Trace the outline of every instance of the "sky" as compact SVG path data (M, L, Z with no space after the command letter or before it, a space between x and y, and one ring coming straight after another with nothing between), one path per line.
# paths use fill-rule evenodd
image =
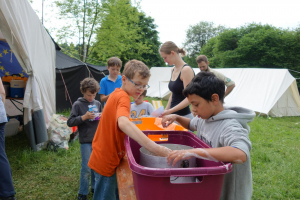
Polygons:
M264 24L269 24L279 28L294 28L300 26L300 0L246 0L209 0L211 1L196 0L141 0L140 6L141 10L145 12L147 16L151 16L155 20L154 23L158 25L157 30L159 33L160 40L163 44L166 41L172 41L176 43L178 47L182 47L185 40L186 32L189 27L203 21L213 22L216 25L222 25L228 28L236 28L252 22ZM50 0L44 0L44 24L47 29L54 24L63 24L63 22L54 22L49 20L53 14L53 10L49 9ZM40 18L42 14L42 0L33 0L32 6Z

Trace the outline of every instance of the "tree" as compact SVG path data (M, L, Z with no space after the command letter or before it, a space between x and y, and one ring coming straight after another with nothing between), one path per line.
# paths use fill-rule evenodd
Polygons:
M300 58L299 54L300 48L300 38L298 33L294 30L285 30L268 25L254 24L249 24L249 25L234 29L226 30L218 36L212 39L202 48L202 52L208 56L210 62L210 66L215 67L251 67L284 68L295 69L299 68Z
M138 26L141 27L141 31L139 34L143 36L140 41L147 45L150 49L144 53L142 55L142 61L144 61L146 65L150 67L155 66L165 66L164 60L162 58L159 53L159 48L161 44L159 40L158 31L156 30L157 26L158 25L154 24L154 19L150 17L146 17L144 13L141 13L139 17L139 21Z
M54 2L55 6L59 9L60 18L68 19L68 24L64 26L61 30L58 31L59 39L62 39L78 37L78 42L79 46L78 51L79 57L81 61L86 62L86 59L92 51L90 48L93 42L93 38L95 34L95 29L101 25L100 21L101 17L101 6L98 0L55 0Z
M189 29L187 30L186 37L184 44L185 49L186 49L189 56L193 57L197 56L200 52L202 47L206 44L209 39L215 37L226 29L224 26L218 25L220 26L215 26L213 22L202 21L198 23L199 24L189 26Z
M103 61L108 59L113 56L116 56L120 58L124 65L128 60L135 59L143 61L149 66L163 65L163 61L158 54L158 48L160 44L158 40L158 32L155 30L156 26L153 22L154 20L150 17L146 17L143 13L139 12L137 8L132 6L130 0L107 0L103 5L104 14L101 26L97 31L97 35L96 39L94 57Z

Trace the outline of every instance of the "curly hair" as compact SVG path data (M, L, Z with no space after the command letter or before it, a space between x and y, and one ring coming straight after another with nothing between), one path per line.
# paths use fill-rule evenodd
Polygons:
M99 92L100 88L99 83L93 78L86 78L80 82L80 89L82 94L83 92L83 94L87 92L88 91L89 91L93 94L97 92Z

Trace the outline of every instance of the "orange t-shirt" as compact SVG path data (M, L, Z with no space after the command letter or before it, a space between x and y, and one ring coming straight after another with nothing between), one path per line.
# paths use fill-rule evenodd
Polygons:
M119 117L124 116L129 118L130 114L130 108L131 104L129 95L122 89L116 88L114 92L110 94L110 96L105 106L97 129L92 143L92 151L88 165L88 166L99 174L108 177L112 176L115 172L121 160L125 154L125 147L124 143L125 133L119 129L117 121Z

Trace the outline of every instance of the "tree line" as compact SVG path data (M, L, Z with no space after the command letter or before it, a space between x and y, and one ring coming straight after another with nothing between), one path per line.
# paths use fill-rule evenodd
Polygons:
M186 61L192 66L197 66L196 57L201 54L208 57L210 67L217 68L284 68L289 69L291 74L295 77L300 77L300 64L300 25L294 29L284 29L275 27L267 24L265 25L255 23L247 24L238 28L226 28L222 26L216 26L211 22L202 22L189 27L186 36L185 46L189 51ZM298 81L298 89L300 85Z
M138 4L134 6L130 0L55 0L54 5L59 9L61 18L68 19L70 22L63 27L59 32L60 45L79 59L83 61L98 65L105 65L107 59L113 56L117 56L122 60L124 65L129 59L138 59L146 63L149 67L156 66L166 66L159 54L160 42L156 25L153 18L140 11ZM298 28L292 29L284 29L275 27L267 24L265 25L253 23L236 28L227 28L220 25L215 25L213 22L201 21L197 24L191 25L187 31L185 40L183 46L189 53L183 58L191 67L197 67L196 58L198 55L203 54L207 56L211 67L226 68L243 68L247 67L268 68L285 68L300 72L300 23ZM64 38L72 38L78 38L77 42L72 43L62 42ZM290 71L295 77L300 76Z

